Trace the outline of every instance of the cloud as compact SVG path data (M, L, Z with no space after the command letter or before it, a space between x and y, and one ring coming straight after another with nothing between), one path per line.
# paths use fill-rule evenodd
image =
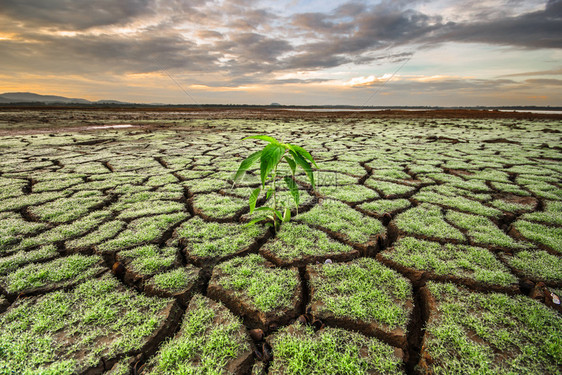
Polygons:
M3 14L19 21L30 27L49 27L67 30L81 30L96 26L102 26L126 23L140 16L153 13L153 0L121 0L117 1L109 0L48 0L0 0L0 8Z
M458 23L452 23L445 25L435 35L429 35L423 40L427 43L462 42L474 42L522 47L530 49L547 48L562 48L562 0L549 0L546 4L544 10L535 11L511 17L503 17L485 18L484 20L474 19L470 22Z

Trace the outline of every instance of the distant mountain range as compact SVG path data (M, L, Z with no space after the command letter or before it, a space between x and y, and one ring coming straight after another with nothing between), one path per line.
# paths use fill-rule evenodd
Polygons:
M113 100L108 100L90 101L85 99L75 98L69 98L60 96L48 95L43 95L25 92L14 92L8 93L0 94L0 103L27 103L66 104L127 104L129 103Z

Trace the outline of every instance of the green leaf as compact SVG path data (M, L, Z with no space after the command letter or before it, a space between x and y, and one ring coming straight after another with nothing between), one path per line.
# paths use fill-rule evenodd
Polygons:
M314 178L311 166L310 165L301 155L293 151L289 151L293 157L295 161L305 172L311 183L313 189L315 189L315 185Z
M310 153L303 148L302 147L290 144L286 144L289 148L291 150L294 152L299 154L310 161L317 169L318 167Z
M268 200L274 191L275 190L271 187L272 188L269 188L266 194L266 200Z
M294 176L296 171L296 164L294 160L288 156L284 156L285 159L288 163L292 172L293 177Z
M249 198L250 214L252 214L255 208L256 203L261 189L259 186L258 188L254 189L251 194Z
M257 218L252 220L245 225L245 227L248 227L255 224L255 223L268 219L265 217L260 217L262 218Z
M289 189L291 195L297 207L299 206L300 200L300 195L297 184L295 182L291 177L285 175L284 180Z
M279 219L280 220L282 221L283 219L283 217L280 211L278 210L273 210L273 211L275 214Z
M257 159L261 157L263 151L259 151L254 153L249 156L241 163L237 172L236 173L233 178L234 182L237 182L244 174L247 170Z
M289 222L291 218L291 212L289 208L288 207L284 209L286 210L285 211L283 217L283 222Z
M285 151L285 148L280 146L277 144L268 144L263 150L261 155L260 172L262 187L265 187L266 178L276 166L280 161Z
M242 139L244 140L251 139L255 139L262 140L275 144L279 144L279 141L272 137L264 135L257 135L253 136L249 136Z

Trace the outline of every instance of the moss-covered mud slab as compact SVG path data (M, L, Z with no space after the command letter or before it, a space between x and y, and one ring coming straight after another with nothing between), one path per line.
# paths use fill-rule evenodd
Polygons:
M347 263L336 263L312 266L307 266L306 273L310 290L310 310L312 315L331 326L336 326L352 330L357 330L369 336L374 336L392 345L407 349L407 328L413 309L412 289L409 281L398 273L369 258L363 258Z
M240 319L234 315L221 304L200 295L194 295L185 313L179 333L160 348L157 354L142 370L141 374L161 375L172 374L186 374L190 373L205 374L217 373L242 375L249 372L254 361L254 357L251 340Z
M491 290L513 293L519 293L518 280L503 263L498 260L492 252L486 249L467 245L451 244L442 244L435 242L422 240L412 237L402 237L390 248L378 254L377 259L388 266L398 270L419 286L423 286L427 280L452 281L469 286L475 289L484 291Z
M358 333L336 328L325 328L315 333L311 327L296 323L281 330L267 339L273 350L273 360L270 365L268 374L392 374L405 374L403 362L403 352L374 338L369 338Z
M233 223L225 223L207 222L197 216L181 225L174 233L174 237L183 247L183 252L187 261L201 267L208 268L220 262L239 256L254 252L271 236L271 232L262 226L256 225L249 227L241 224Z
M202 269L191 265L186 265L185 267L181 267L155 275L145 283L144 290L146 294L151 296L155 295L161 297L172 297L178 300L181 306L185 307L193 294L202 290L204 282L204 273Z
M221 301L233 311L242 316L249 325L266 331L277 326L286 324L298 315L302 297L302 288L297 268L284 269L275 267L258 254L252 254L247 256L230 260L215 267L207 290L208 297Z
M453 285L430 282L422 291L426 304L425 308L429 318L424 339L419 366L424 373L496 373L557 374L561 372L562 364L562 356L560 340L562 333L562 317L546 306L525 296L513 296L497 293L484 294L471 292Z
M321 231L302 224L285 223L281 228L274 238L261 247L259 251L262 256L279 266L301 267L319 262L324 262L329 259L332 261L345 261L353 259L359 256L359 251L352 248L352 247L330 239L327 234Z
M124 289L117 280L109 276L105 276L99 279L88 280L70 291L57 291L40 296L16 301L0 317L0 344L2 355L0 359L0 367L15 373L40 373L73 374L77 373L100 374L105 370L109 370L122 356L133 355L149 356L155 349L158 344L175 329L180 317L180 311L173 300L144 296Z

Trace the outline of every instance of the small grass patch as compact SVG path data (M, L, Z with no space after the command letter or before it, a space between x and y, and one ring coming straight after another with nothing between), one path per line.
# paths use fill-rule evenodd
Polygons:
M447 239L464 240L464 236L460 231L449 224L444 220L444 216L440 207L428 204L422 204L397 215L395 222L397 227L404 232L432 238Z
M522 216L522 218L531 221L539 222L547 224L557 225L562 226L562 202L558 201L547 201L545 209L543 212L536 212L528 213Z
M265 234L266 228L256 225L248 226L231 223L226 223L206 222L198 217L194 217L187 221L177 228L174 237L180 240L180 243L185 244L187 254L199 257L222 257L234 254L245 249L251 245L261 236Z
M296 217L301 221L308 224L320 226L330 230L334 232L338 232L349 239L349 241L356 243L366 243L371 240L373 236L376 236L384 233L385 229L381 222L373 218L366 216L351 208L344 203L335 200L327 199L320 204L316 206L311 210Z
M102 260L99 256L87 256L76 254L66 257L57 259L46 263L36 264L30 264L8 274L0 280L5 289L9 293L18 293L58 284L71 285L75 283L89 278L103 271Z
M181 212L180 213L166 214L137 219L133 221L128 225L127 229L122 232L115 238L96 246L97 250L102 252L109 251L117 251L123 249L150 243L156 242L165 232L178 223L188 218L188 214Z
M220 264L214 268L211 283L216 282L227 290L233 291L236 296L245 300L259 311L267 313L280 309L286 309L292 307L293 301L295 294L300 283L299 278L298 271L294 269L271 268L267 266L264 258L256 254L251 254L244 257L239 257Z
M195 196L193 200L193 206L203 214L215 218L224 218L231 217L239 211L247 206L246 200L234 197L221 195L216 193L211 193L209 194L200 194Z
M25 237L34 235L47 228L46 224L29 222L24 220L19 214L13 213L6 213L0 220L0 252L7 252L20 240Z
M179 211L185 210L185 206L181 203L177 202L160 200L152 200L148 201L142 201L135 203L130 204L129 206L118 214L117 218L122 220L135 218L145 216L163 214L167 214Z
M492 221L485 217L457 212L451 210L447 212L446 218L459 227L467 230L467 234L475 243L494 246L518 249L528 247L528 245L523 243L518 242L511 237L507 235L496 226Z
M117 220L113 220L103 224L94 231L84 236L78 238L74 240L68 241L65 244L66 249L72 250L76 250L85 249L99 244L109 239L114 237L125 228L127 224L125 222Z
M94 191L89 194L82 193L82 196L74 196L70 198L59 199L39 206L30 207L30 212L42 221L46 221L54 223L66 223L74 220L88 213L89 210L95 206L102 204L105 198L102 194L96 191Z
M376 198L379 196L377 192L364 186L358 185L345 185L341 186L324 186L317 189L319 193L330 198L340 200L346 202L358 202L370 199Z
M519 220L515 222L514 226L517 231L526 238L548 247L555 251L562 253L562 228L546 226L541 224L533 223L523 220Z
M337 256L345 253L354 252L353 248L331 239L322 231L311 228L306 225L288 222L283 224L274 239L269 241L261 248L260 252L264 252L271 253L275 258L279 258L283 263L291 263L306 258L316 259L333 255Z
M137 352L146 342L146 338L153 334L165 317L161 314L170 300L143 296L123 288L118 280L105 275L105 277L86 281L70 291L57 291L43 296L19 300L5 313L0 317L0 351L2 355L2 366L9 372L24 374L39 373L68 374L81 373L88 368L99 365L101 356L110 359L131 352Z
M437 204L463 211L490 217L498 217L501 215L501 211L495 208L486 206L475 200L469 199L462 196L449 196L433 191L423 189L413 197L421 202Z
M359 208L374 214L378 216L381 216L387 213L391 214L397 211L405 209L411 206L411 203L406 199L391 199L387 200L378 200L361 204Z
M158 288L166 291L172 294L184 290L198 279L200 269L190 265L186 265L186 266L178 268L165 272L157 274L149 281Z
M65 224L59 225L34 237L28 238L24 238L21 242L19 248L27 248L35 246L54 243L56 242L69 240L82 235L97 227L106 219L111 216L111 211L96 211L88 215L69 224Z
M308 267L310 278L309 285L312 291L311 300L314 315L321 317L327 313L332 314L336 317L341 317L375 322L382 325L388 331L399 328L405 332L409 317L412 310L412 305L406 307L406 301L412 301L412 291L409 281L401 275L370 258L361 258L348 263L336 263L312 266Z
M154 375L160 374L164 375L171 374L223 374L233 360L246 358L253 355L250 349L250 345L246 330L239 318L235 316L221 304L200 295L195 295L192 299L187 310L182 323L180 332L172 339L166 342L159 350L157 354L147 365L148 373Z
M382 192L385 196L389 197L401 195L408 194L415 191L415 187L405 185L386 181L377 180L372 178L366 179L365 185L378 190Z
M283 328L269 340L274 352L274 358L269 369L269 373L322 375L327 374L403 374L403 363L401 359L396 357L394 348L374 338L368 338L358 333L336 328L326 328L315 333L311 327L307 327L297 324Z
M146 276L150 276L170 268L177 261L177 249L172 247L166 247L161 249L155 245L147 245L119 252L117 256L118 259L130 264L131 270L136 273Z
M529 211L533 210L534 206L533 204L528 204L530 205L519 203L509 202L505 200L501 199L497 199L489 203L493 206L503 211L510 212L514 212Z
M538 251L521 251L512 256L505 256L509 264L533 280L541 280L557 282L562 282L562 259L543 250Z
M3 257L0 258L0 275L5 275L16 270L21 267L29 263L50 259L56 257L58 253L56 246L52 245L47 245L42 247L37 250L29 251L20 251L9 256Z
M552 374L559 373L562 362L562 352L560 342L560 332L562 332L562 318L555 312L539 302L520 295L512 296L496 293L487 294L470 292L450 284L428 282L427 286L437 303L436 309L431 312L432 316L427 325L423 348L432 360L424 363L427 372L442 373L459 373L468 374L499 373Z
M472 246L449 244L441 244L409 237L403 237L390 249L379 254L383 257L406 267L431 272L438 276L447 276L471 279L481 283L507 286L517 282L517 278L487 249Z

